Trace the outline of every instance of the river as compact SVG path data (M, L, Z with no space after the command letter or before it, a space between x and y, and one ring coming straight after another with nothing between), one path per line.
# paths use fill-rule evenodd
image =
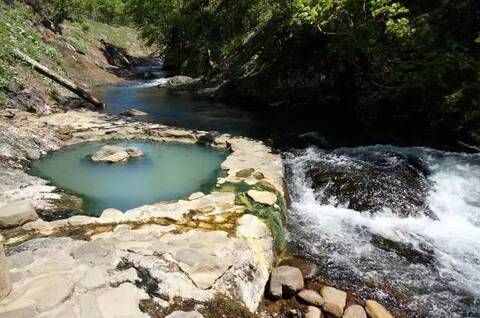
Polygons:
M389 145L362 146L361 133L354 133L341 122L322 122L315 118L299 120L290 113L267 112L221 104L156 87L165 80L161 78L153 81L129 83L125 85L101 87L97 93L109 105L105 111L118 114L128 108L135 108L148 113L142 120L201 130L211 130L261 139L281 151L287 165L288 185L292 198L287 224L290 251L315 262L320 266L320 280L355 293L361 298L373 297L402 310L404 317L480 317L480 155L447 152L423 147L397 147ZM164 76L160 70L157 75Z

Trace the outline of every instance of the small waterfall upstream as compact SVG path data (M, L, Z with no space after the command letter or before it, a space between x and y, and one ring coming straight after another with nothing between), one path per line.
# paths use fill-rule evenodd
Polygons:
M442 152L424 148L401 148L386 146L372 146L353 148L342 148L329 152L313 147L285 155L289 172L289 188L292 198L289 220L289 240L294 251L320 264L322 277L325 281L354 292L361 297L376 297L403 309L408 317L480 317L480 156ZM366 208L360 212L351 207Z

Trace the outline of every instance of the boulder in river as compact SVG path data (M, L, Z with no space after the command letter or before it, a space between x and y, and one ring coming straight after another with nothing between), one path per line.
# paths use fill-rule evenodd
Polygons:
M281 266L274 269L271 274L270 283L270 292L273 296L277 298L281 298L290 294L294 294L300 290L304 287L304 282L302 274L300 270L294 267L286 266Z
M35 209L30 201L16 201L0 207L0 229L5 229L20 226L31 221L35 221L39 218L35 210Z
M426 201L430 185L427 177L428 171L420 160L411 155L397 152L360 150L356 151L348 150L327 154L311 163L306 175L312 182L312 186L317 194L317 199L324 204L332 204L362 212L377 212L386 208L397 214L404 216L413 216L426 215L435 218Z
M180 75L169 78L166 82L166 86L176 88L184 86L190 85L196 82L196 80L190 77L181 75Z
M95 162L106 162L115 163L128 161L127 160L132 157L139 157L143 155L143 152L139 149L134 147L130 148L126 148L118 146L110 145L106 145L92 155L91 159Z

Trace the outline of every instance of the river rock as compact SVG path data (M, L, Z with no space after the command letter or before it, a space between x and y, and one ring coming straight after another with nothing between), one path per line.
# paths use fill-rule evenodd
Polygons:
M3 245L0 241L0 300L6 297L10 292L12 287L7 259L4 250Z
M366 303L365 307L366 311L367 312L369 317L374 318L393 318L393 317L381 304L374 300L367 300Z
M304 289L297 294L297 298L298 297L305 302L311 305L318 306L322 306L324 303L324 301L321 295L320 295L316 292L312 290L306 289Z
M300 290L304 287L304 282L303 277L300 270L294 267L286 266L281 266L274 269L271 274L270 283L270 292L274 297L281 298L290 294L295 293Z
M147 113L136 109L130 108L120 113L123 115L128 116L144 116L148 115Z
M307 310L305 314L305 318L323 318L324 316L321 310L318 308L314 306L308 306Z
M249 190L247 193L249 197L253 199L256 202L267 205L274 205L277 201L277 197L274 193L267 191L266 191Z
M324 299L323 310L330 313L336 317L342 317L346 304L347 295L345 292L329 286L325 286L321 288L321 295Z
M138 157L144 154L140 149L132 147L133 148L126 148L118 146L110 145L106 145L92 155L91 159L95 162L108 162L115 163L127 161L131 157Z
M346 309L344 313L343 318L367 318L367 315L365 311L362 306L358 305L351 305Z
M297 268L301 271L304 278L305 279L311 279L315 277L318 273L319 271L318 265L312 262L302 258L296 257L284 260L281 261L280 265L292 266Z
M356 150L354 151L339 151L324 155L309 164L310 167L305 175L312 180L312 186L316 193L322 193L316 198L325 204L331 204L333 198L336 205L362 212L378 212L387 207L395 213L404 216L421 216L425 215L435 218L434 214L429 207L426 199L431 185L427 177L429 172L422 162L413 156L405 154L380 150L376 151Z
M4 229L9 228L20 226L28 222L37 220L38 216L33 206L30 201L17 201L8 204L4 206L0 207L0 229Z
M175 76L168 79L165 84L167 86L173 87L177 87L187 85L193 84L196 80L190 77L186 76L178 75L180 76Z

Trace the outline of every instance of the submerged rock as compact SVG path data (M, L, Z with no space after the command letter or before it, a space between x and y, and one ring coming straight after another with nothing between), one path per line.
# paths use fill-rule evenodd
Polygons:
M17 201L8 204L4 206L0 207L0 229L5 229L20 226L31 221L34 221L38 219L38 216L35 209L30 201Z
M326 154L317 161L311 163L311 167L305 175L310 178L318 199L324 204L331 204L344 207L358 211L378 212L384 209L389 209L402 216L411 216L426 215L435 218L426 201L429 188L429 183L426 177L428 171L419 160L410 155L383 151L377 152L371 151L341 152Z
M133 148L125 148L119 146L108 145L104 146L98 151L93 154L91 158L94 162L109 162L114 163L123 162L127 161L130 157L139 157L143 155L143 153L140 149L132 147Z
M123 115L128 116L145 116L149 114L147 113L136 109L130 108L120 113Z

